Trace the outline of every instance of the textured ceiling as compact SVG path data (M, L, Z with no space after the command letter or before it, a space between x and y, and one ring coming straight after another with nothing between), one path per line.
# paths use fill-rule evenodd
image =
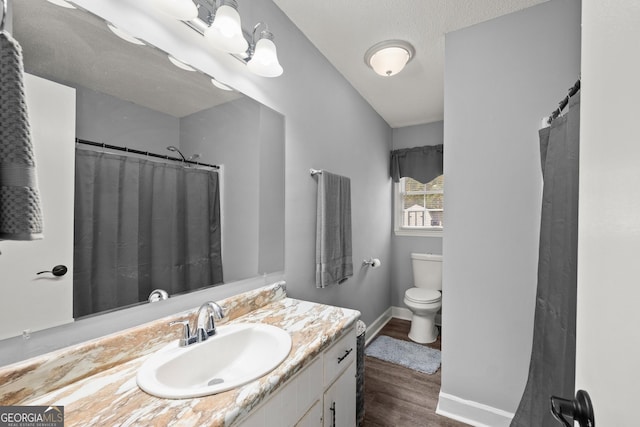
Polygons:
M283 0L273 0L332 64L393 128L432 122L443 119L444 57L444 34L547 1L543 0L325 0L318 1ZM377 76L364 62L364 55L368 48L378 42L389 39L400 39L408 41L416 48L416 56L401 73L391 77Z
M135 45L124 41L113 34L102 19L82 10L63 8L42 0L20 0L13 3L13 25L14 35L23 48L25 70L32 74L73 86L78 85L147 107L179 118L239 98L241 94L218 90L210 82L210 78L202 73L180 70L169 62L166 54L156 48Z

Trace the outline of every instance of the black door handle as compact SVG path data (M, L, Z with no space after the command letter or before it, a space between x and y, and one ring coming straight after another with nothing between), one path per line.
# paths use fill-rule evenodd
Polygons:
M63 276L67 273L68 269L65 265L56 265L49 271L41 271L36 274L39 275L45 273L50 273L57 277Z
M580 427L595 427L595 420L593 408L589 394L583 390L579 390L576 394L576 398L571 400L561 398L554 396L550 397L551 405L551 411L554 417L566 427L573 427L574 421L578 422Z

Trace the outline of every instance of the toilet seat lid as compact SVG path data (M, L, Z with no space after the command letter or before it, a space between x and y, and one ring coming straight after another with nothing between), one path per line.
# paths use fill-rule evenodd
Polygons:
M407 290L405 294L405 297L410 300L420 303L426 303L435 302L441 299L441 292L434 290L430 289L426 289L413 287Z

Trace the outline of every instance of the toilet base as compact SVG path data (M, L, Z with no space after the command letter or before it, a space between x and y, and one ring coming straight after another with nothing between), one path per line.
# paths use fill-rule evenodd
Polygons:
M414 314L412 317L411 326L408 336L412 341L422 344L431 343L435 342L439 334L438 329L434 322L435 313L431 316L422 316Z

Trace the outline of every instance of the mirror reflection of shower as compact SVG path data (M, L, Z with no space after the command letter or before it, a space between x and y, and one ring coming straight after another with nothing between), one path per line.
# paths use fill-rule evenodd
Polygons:
M196 153L186 158L183 154L177 147L173 146L169 146L168 145L167 150L174 152L177 152L181 157L183 161L187 162L188 161L194 161L199 158L201 157L201 155Z

